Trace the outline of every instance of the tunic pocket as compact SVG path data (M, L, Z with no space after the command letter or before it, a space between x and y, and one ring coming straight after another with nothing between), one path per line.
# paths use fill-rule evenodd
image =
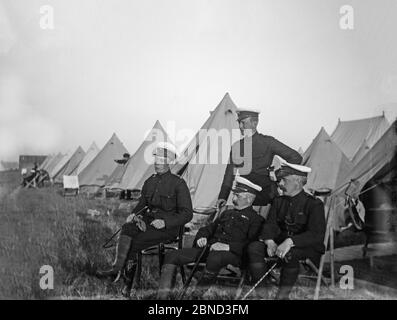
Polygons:
M166 211L175 211L176 205L176 195L173 193L164 193L166 192L158 194L160 195L161 205L163 210Z

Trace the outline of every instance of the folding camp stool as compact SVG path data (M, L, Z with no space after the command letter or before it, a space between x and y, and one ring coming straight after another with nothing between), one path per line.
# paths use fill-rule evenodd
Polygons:
M299 261L302 266L306 269L308 269L314 272L315 274L315 276L308 275L304 274L300 274L299 277L304 278L316 279L319 277L320 277L323 284L328 287L329 286L329 282L328 281L323 275L322 273L320 276L319 270L312 261L308 258Z
M33 188L37 188L37 183L38 185L37 181L40 175L36 173L34 177L28 182L26 184L24 187L24 188L28 188L32 187Z

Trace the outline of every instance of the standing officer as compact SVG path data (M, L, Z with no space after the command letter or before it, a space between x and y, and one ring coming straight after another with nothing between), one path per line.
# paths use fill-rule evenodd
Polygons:
M248 246L249 266L253 281L259 280L266 270L264 259L266 254L271 257L275 255L282 258L288 255L283 261L280 278L280 286L277 297L279 299L289 299L289 294L299 275L299 260L309 258L314 264L318 266L321 256L325 252L324 239L326 226L323 202L302 190L307 180L307 174L312 170L307 167L284 162L276 173L279 187L284 195L274 199L266 222L263 227L258 241L253 242Z
M296 151L270 136L263 135L257 132L258 119L259 111L248 109L239 109L237 112L240 131L244 137L240 140L233 144L230 154L229 163L227 166L220 192L218 197L217 206L219 207L226 203L230 193L235 176L238 170L240 175L260 186L263 190L257 196L254 206L264 206L268 205L277 193L275 183L270 180L268 172L268 167L270 167L274 156L278 155L291 163L299 164L302 160L301 155Z
M260 186L256 185L244 178L237 176L235 189L233 189L233 199L234 209L224 211L218 219L207 226L200 228L196 236L193 244L193 248L187 248L167 253L162 270L158 294L158 299L167 299L170 292L174 285L177 266L184 265L195 261L207 243L210 249L203 257L206 261L206 267L204 275L199 285L206 289L215 282L218 272L224 267L230 264L237 267L240 266L241 259L244 249L249 242L257 239L263 220L252 208L256 193L262 190Z
M122 227L117 247L115 260L112 267L108 270L101 270L97 272L98 276L103 277L116 276L123 268L128 255L132 256L132 260L136 259L135 254L144 249L157 244L177 237L180 227L183 226L193 218L193 212L191 198L188 188L184 180L170 172L170 163L176 159L176 150L170 143L159 143L153 154L155 156L154 167L156 173L146 180L143 186L140 199L132 214L128 216L127 221ZM134 214L143 210L145 207L149 208L141 215Z

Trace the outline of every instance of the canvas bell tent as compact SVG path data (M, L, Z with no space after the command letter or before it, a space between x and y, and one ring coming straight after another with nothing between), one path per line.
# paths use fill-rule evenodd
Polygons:
M357 164L363 157L371 148L366 139L364 139L361 145L358 150L355 154L353 158L352 157L352 162L353 164Z
M324 128L322 128L306 151L304 152L303 157L302 164L311 168L312 170L308 176L308 180L305 189L310 190L329 189L333 190L342 183L348 173L352 170L353 166L352 164L345 155L327 133Z
M337 126L331 136L332 139L346 155L349 160L353 160L354 156L359 150L365 139L369 150L379 139L389 127L389 123L384 115L370 118L347 121L339 121ZM361 151L361 155L362 157L365 153ZM358 162L357 156L355 161Z
M140 146L125 165L119 165L108 180L106 188L111 189L126 190L141 189L146 179L155 173L152 153L158 142L166 142L171 143L168 135L158 120L151 129Z
M172 169L173 172L179 174L186 181L192 197L193 207L196 212L203 212L214 209L223 179L229 157L232 144L240 138L240 132L237 120L236 106L227 92L216 108L211 112L209 117L185 149L179 158L176 165Z
M64 155L62 157L50 172L48 172L50 177L50 178L54 180L59 171L65 166L72 156L73 155L72 152L69 151Z
M335 223L338 223L342 214L343 206L345 199L345 195L346 189L352 196L357 197L365 191L367 182L374 181L375 185L378 183L391 181L396 178L397 162L396 163L397 145L397 122L395 121L375 144L352 169L346 176L343 182L334 191L332 196L334 203L333 203L335 218L336 216Z
M54 182L57 183L62 183L63 181L63 176L69 176L77 168L79 164L83 159L85 155L85 151L79 146L70 158L56 174L54 178Z
M46 168L50 162L51 162L55 155L48 155L44 161L39 167L39 169L44 170L46 170Z
M82 192L96 192L99 188L104 187L106 182L117 166L117 163L113 160L121 158L123 153L129 153L115 133L112 136L102 149L90 163L86 167L78 176L79 183Z
M81 173L96 156L99 152L100 150L95 143L96 142L93 142L87 151L84 157L77 167L69 174L72 175L77 175Z
M65 155L61 153L59 153L53 157L49 162L47 166L44 168L49 174L51 176L50 174L54 169L60 161Z

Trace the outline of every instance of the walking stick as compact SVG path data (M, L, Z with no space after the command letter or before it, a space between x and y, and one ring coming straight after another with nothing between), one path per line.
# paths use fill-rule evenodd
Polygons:
M270 273L279 263L280 261L278 258L274 263L269 269L254 285L244 296L241 300L245 300L256 288Z
M241 300L245 300L256 288L273 270L274 268L282 262L284 261L287 262L291 259L291 254L289 251L284 258L273 257L269 258L265 258L265 260L271 261L275 261L273 264L267 271L254 285L244 296Z
M177 300L182 300L187 291L188 288L193 277L199 266L199 264L202 258L203 258L210 246L208 242L208 240L206 245L202 250L197 258L189 276L184 285L180 293L177 297ZM213 218L213 223L216 223L223 212L227 206L223 205L225 206L220 207L215 215L214 220ZM213 234L215 234L217 227L217 223L212 233ZM208 238L212 238L212 235L209 237Z
M114 246L114 244L110 245L109 244L121 231L122 228L120 227L104 244L102 246L103 249L108 249ZM142 208L142 209L135 213L137 215L149 207L147 206L146 206Z

